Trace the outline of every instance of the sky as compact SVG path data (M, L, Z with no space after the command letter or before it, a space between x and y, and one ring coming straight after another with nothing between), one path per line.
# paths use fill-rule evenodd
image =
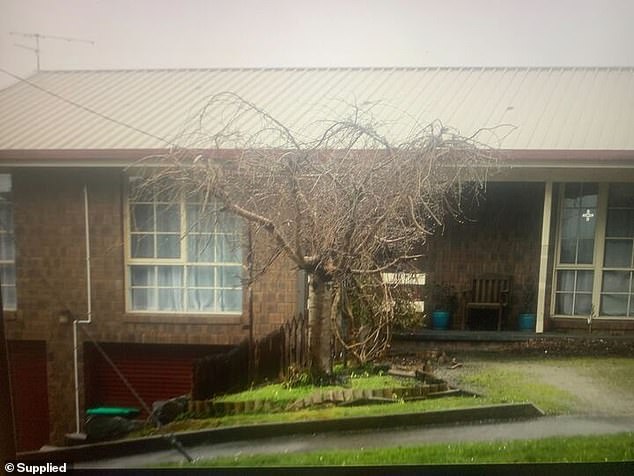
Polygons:
M28 77L36 71L35 53L14 44L35 47L34 39L9 34L19 32L88 40L95 44L46 38L41 40L41 70L245 67L429 66L634 66L634 0L141 0L0 0L0 67L18 76ZM0 71L0 88L16 81Z

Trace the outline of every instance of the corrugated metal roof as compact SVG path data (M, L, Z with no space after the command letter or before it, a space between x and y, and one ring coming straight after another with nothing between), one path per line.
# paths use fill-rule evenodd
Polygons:
M204 145L201 134L187 134L199 129L212 130L223 122L216 111L209 111L202 123L198 123L199 115L210 97L223 91L231 91L260 107L303 137L315 136L327 120L339 119L350 113L352 104L370 107L382 133L395 140L405 138L415 123L424 124L437 120L469 136L484 128L495 128L481 133L478 138L492 146L505 149L550 150L634 150L634 68L470 68L217 69L201 70L69 71L41 72L0 92L0 150L75 149L144 149L165 148L174 142L184 145ZM261 121L253 116L240 117L240 128L247 134L262 127Z

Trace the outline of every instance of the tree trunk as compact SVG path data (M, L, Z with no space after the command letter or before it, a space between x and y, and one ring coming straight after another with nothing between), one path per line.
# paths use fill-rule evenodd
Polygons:
M310 274L310 280L308 317L309 329L309 344L311 363L311 373L315 376L320 376L326 374L330 374L332 370L331 343L331 339L332 333L330 319L330 312L332 296L332 292L330 284L325 282L315 274Z

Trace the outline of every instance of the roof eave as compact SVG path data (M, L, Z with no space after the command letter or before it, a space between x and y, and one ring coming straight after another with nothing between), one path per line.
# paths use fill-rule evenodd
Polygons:
M126 167L151 162L152 157L164 156L170 153L171 149L0 149L0 166L7 167ZM498 151L501 158L501 167L522 168L602 168L606 167L621 168L634 168L634 150L595 150L585 149L581 150L543 149L503 149ZM234 157L241 151L225 149L213 153L217 156ZM210 151L189 150L193 155Z

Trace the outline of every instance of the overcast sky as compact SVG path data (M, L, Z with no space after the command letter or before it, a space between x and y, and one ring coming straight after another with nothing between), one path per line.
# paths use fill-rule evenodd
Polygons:
M13 36L9 32L35 33L94 41L95 45L49 39L41 40L41 69L105 69L291 66L501 66L595 66L634 66L634 0L243 0L0 0L0 67L20 76L29 76L35 72L35 53L13 45L35 46L33 39ZM13 81L0 72L0 87Z

